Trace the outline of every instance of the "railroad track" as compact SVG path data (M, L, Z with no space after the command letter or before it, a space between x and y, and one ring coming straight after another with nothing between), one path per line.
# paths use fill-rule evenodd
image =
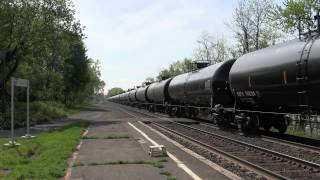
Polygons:
M241 140L228 137L229 136L214 133L207 131L210 129L200 128L202 125L194 125L198 128L192 126L172 121L168 118L155 116L156 115L134 110L129 110L150 117L154 117L162 120L163 121L151 122L150 126L160 131L170 137L183 144L188 141L186 146L191 147L190 149L199 149L199 147L195 148L196 146L200 146L205 149L222 155L231 160L242 165L246 168L260 174L264 177L274 179L320 179L320 164L296 157L285 154L274 150L274 148L269 148L261 147L261 145L252 144ZM240 177L256 179L265 179L255 175L242 174ZM278 149L287 146L287 145L279 145ZM274 140L276 144L280 144L278 141ZM309 150L306 146L302 148ZM319 153L318 155L320 160Z
M265 135L249 137L243 136L239 136L239 132L234 130L232 131L222 131L216 126L212 124L202 122L200 123L191 124L191 126L200 129L210 132L213 132L220 135L229 137L252 144L285 154L289 154L291 156L309 161L320 164L320 148L316 146L312 146L307 144L299 143L296 141L291 141L279 138L269 136ZM155 115L163 120L171 120L167 116L160 114L155 113ZM135 111L138 113L145 115L148 115L144 112ZM150 117L155 116L151 113Z
M206 131L207 131L216 133L223 136L226 136L258 146L285 154L298 158L313 162L313 163L320 164L320 148L318 147L289 141L280 139L278 138L274 138L267 136L248 137L244 136L239 136L237 132L222 131L217 128L217 127L205 124L201 124L199 125L194 125L192 126Z
M237 161L265 176L277 179L320 179L320 165L315 163L270 150L244 142L226 137L182 124L174 122L152 122L151 126L167 134L169 133L178 137L183 138L205 147Z
M298 147L308 150L312 150L319 153L320 156L320 147L313 146L301 143L289 141L287 140L277 138L263 135L261 135L261 138L269 141L281 143L289 145L296 147Z
M263 131L259 134L264 135L261 137L272 139L278 140L284 142L288 142L288 144L291 144L303 147L309 147L315 150L320 150L320 140L312 139L304 137L297 136L286 134L282 134L284 135L280 136L277 134L273 132L266 132ZM305 146L306 145L308 146Z

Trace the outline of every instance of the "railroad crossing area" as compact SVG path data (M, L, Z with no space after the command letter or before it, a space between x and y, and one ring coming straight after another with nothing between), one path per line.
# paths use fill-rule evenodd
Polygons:
M86 117L91 123L79 145L77 150L69 161L69 166L65 179L111 179L109 180L122 179L138 180L141 179L181 179L185 180L190 179L241 179L241 178L227 170L188 149L182 145L143 123L146 121L159 121L160 119L139 113L128 107L108 102L102 106L105 111L97 112L93 115Z

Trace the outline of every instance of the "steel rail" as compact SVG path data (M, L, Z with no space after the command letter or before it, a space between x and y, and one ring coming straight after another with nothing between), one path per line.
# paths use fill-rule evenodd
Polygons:
M215 136L221 139L225 139L233 142L256 149L260 150L261 151L279 156L280 156L283 158L284 158L288 159L292 161L296 161L305 165L307 165L315 168L320 169L320 164L301 159L291 156L278 152L261 147L238 140L237 140L217 134L203 130L197 128L191 127L187 125L178 122L170 121L176 124L178 124L187 128L195 130L208 134Z
M260 135L257 137L264 141L267 141L275 143L282 143L283 145L292 146L296 148L302 148L306 150L310 150L314 151L318 153L320 153L320 147L316 146L309 145L301 143L291 141L283 139L277 138L278 137L273 137L266 135ZM214 129L218 129L218 127L212 124L202 122L200 125L209 127L210 128Z
M185 135L175 131L169 128L163 126L155 122L152 122L152 124L160 128L177 135L182 137L192 142L194 142L206 148L211 151L217 152L217 153L227 157L232 160L237 162L249 167L249 168L254 170L257 173L261 174L270 178L278 179L289 180L290 178L285 177L277 173L271 171L258 165L256 165L248 161L235 156L229 153L214 147L204 143L191 137Z
M225 139L230 141L236 143L253 148L257 149L264 152L273 154L289 160L298 162L315 168L320 169L320 164L301 159L291 156L281 153L271 150L261 147L238 140L237 140L214 133L210 132L200 129L189 126L181 123L170 120L166 118L159 117L152 114L148 114L144 112L137 112L140 113L150 116L163 120L186 127L187 128L191 129L211 135L217 137L221 139ZM134 111L136 110L131 110Z
M259 136L263 139L277 143L281 143L292 146L300 148L304 148L304 149L308 150L310 149L319 153L320 153L320 147L313 146L301 143L294 142L282 139L277 138L264 135Z

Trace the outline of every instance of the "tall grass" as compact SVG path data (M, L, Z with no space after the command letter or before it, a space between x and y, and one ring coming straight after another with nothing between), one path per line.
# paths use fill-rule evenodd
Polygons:
M56 119L64 118L71 114L73 112L70 110L62 104L57 102L47 101L36 101L31 103L30 104L30 121L31 125L45 123L49 122ZM26 118L27 112L26 108L26 103L22 103L20 102L15 104L15 127L21 127L26 125ZM5 119L3 115L0 115L0 129L8 129L10 126L10 110L8 107L6 113L5 117Z

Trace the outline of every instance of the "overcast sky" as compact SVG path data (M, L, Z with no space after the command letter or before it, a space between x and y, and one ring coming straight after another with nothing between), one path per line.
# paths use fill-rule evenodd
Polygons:
M88 51L89 57L100 60L102 68L102 78L106 83L106 90L116 86L125 89L141 84L146 77L152 76L156 76L159 71L173 62L177 60L192 56L193 50L196 46L196 40L202 32L206 31L216 36L222 36L228 39L231 35L229 30L225 23L231 20L233 10L237 5L237 0L136 0L73 0L75 5L76 13L76 17L85 28L85 33L87 37L85 41Z

